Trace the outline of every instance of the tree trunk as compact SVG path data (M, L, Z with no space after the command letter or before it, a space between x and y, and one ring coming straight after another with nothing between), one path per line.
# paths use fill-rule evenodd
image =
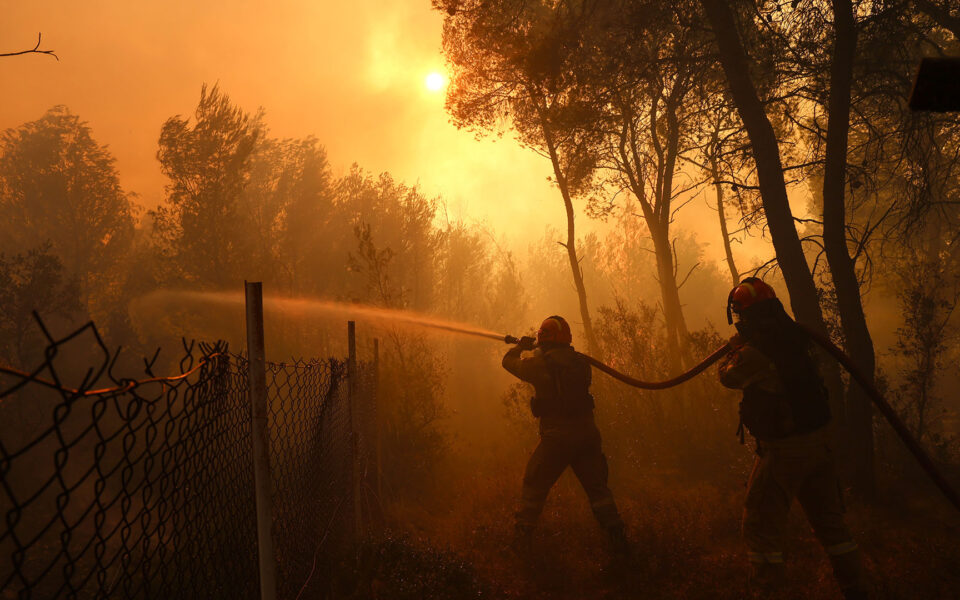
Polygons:
M788 199L777 137L750 78L750 64L740 39L735 21L726 0L701 0L717 41L720 60L739 114L747 130L756 167L766 220L769 226L777 260L784 277L794 313L798 321L812 327L815 331L826 334L826 330L816 288L797 233Z
M689 350L689 335L683 315L675 273L675 259L669 233L671 215L673 180L679 148L679 125L676 118L676 105L669 101L666 106L667 132L666 152L658 191L660 197L656 199L656 224L650 228L657 257L659 280L668 335L672 338L671 344L676 346L678 362L682 365L690 361Z
M589 353L598 357L599 347L592 326L592 320L589 312L587 296L583 279L583 275L576 249L576 241L574 220L575 216L572 201L564 184L562 194L564 202L567 222L567 240L565 246L577 293L581 317Z
M750 76L750 62L743 47L733 15L726 0L700 0L718 44L719 56L735 105L747 131L755 164L764 211L770 230L777 261L784 278L796 320L824 336L828 336L815 283L800 242L788 200L777 138ZM830 392L831 409L838 422L843 412L843 386L839 367L835 361L827 359L822 363L826 384Z
M668 361L671 372L681 372L685 361L692 362L689 350L689 335L683 315L675 273L675 266L669 231L671 213L672 185L679 145L679 129L672 103L667 104L667 138L665 147L659 143L657 135L657 105L655 99L651 109L650 127L655 149L658 155L656 179L652 187L654 197L652 204L647 198L645 184L638 167L641 163L634 142L628 155L627 140L631 118L629 112L624 115L625 122L622 127L619 148L621 163L620 169L627 178L630 189L639 202L643 217L653 242L667 338Z
M850 102L853 65L856 46L856 31L851 0L833 0L834 24L834 54L831 66L828 105L828 120L823 189L823 230L824 248L837 298L839 314L847 353L863 373L872 380L875 369L875 356L861 301L859 281L847 247L845 219L845 191ZM873 421L872 405L865 391L852 381L847 391L846 411L848 439L854 489L864 498L872 498L875 493Z
M575 214L567 180L561 167L558 155L545 119L541 118L546 144L556 180L564 202L567 225L567 238L565 246L578 298L581 318L587 343L588 353L598 357L599 347L592 326L592 322L588 307L588 301L579 260L576 249L575 222Z
M690 359L689 352L689 335L683 314L675 274L675 270L672 250L669 238L669 229L658 222L648 222L648 226L653 241L657 264L657 272L667 333L667 341L670 358L671 373L679 373Z
M716 156L712 155L709 158L712 178L714 182L719 216L720 230L728 268L731 274L732 286L737 286L740 281L740 275L738 271L733 257L725 215L724 200L722 185L720 182L719 169Z

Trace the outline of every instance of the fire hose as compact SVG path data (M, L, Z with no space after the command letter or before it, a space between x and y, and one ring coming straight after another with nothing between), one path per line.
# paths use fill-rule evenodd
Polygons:
M819 345L838 361L861 387L890 425L907 448L930 478L954 507L960 510L960 495L943 475L933 461L884 397L876 388L872 382L842 350L832 343L829 339L805 326L801 325L808 335Z
M578 352L577 354L583 358L590 364L601 371L626 384L636 388L650 390L661 390L671 388L681 384L697 376L733 350L732 346L728 343L720 347L693 367L681 374L668 380L652 382L640 380L625 374L591 356ZM502 340L508 344L529 344L525 347L532 347L533 338L529 337L519 338L507 335Z
M893 429L924 471L952 505L960 511L960 495L943 475L933 461L881 393L848 356L828 339L812 329L801 325L810 338L837 360L861 387ZM668 380L651 382L640 380L625 374L591 356L579 353L587 362L601 371L626 384L640 389L659 390L670 388L686 382L704 371L734 349L728 342L720 347L693 367L681 374ZM521 339L507 335L501 339L508 344L521 344ZM525 341L533 338L524 338Z

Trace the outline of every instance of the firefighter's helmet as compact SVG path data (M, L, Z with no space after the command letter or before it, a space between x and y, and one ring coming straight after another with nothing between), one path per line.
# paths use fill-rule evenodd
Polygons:
M746 309L760 302L767 300L775 299L776 295L772 287L767 284L757 277L748 277L740 282L735 288L733 288L728 296L727 307L727 313L728 323L733 324L733 313L739 314Z
M555 315L549 317L543 321L537 333L537 343L541 344L545 342L552 343L569 344L573 341L570 327L564 318Z

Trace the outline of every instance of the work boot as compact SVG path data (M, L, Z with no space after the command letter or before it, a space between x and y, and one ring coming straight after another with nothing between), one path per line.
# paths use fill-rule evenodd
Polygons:
M631 547L623 526L619 525L607 529L607 533L609 540L611 556L609 561L602 569L603 572L614 580L623 583L633 569Z
M748 584L752 597L760 599L775 598L783 591L785 579L785 565L782 563L753 563L750 577Z
M533 544L533 527L526 524L517 523L515 526L514 535L510 545L512 551L521 559L526 560L530 558L532 554Z
M845 598L849 600L862 600L868 598L866 581L859 550L854 550L842 554L829 556L832 565L835 577L843 592Z
M610 542L611 553L616 557L623 558L629 557L631 553L631 545L625 533L625 529L623 525L620 525L609 528L607 531Z
M845 600L868 600L869 596L866 590L855 588L848 588L842 590Z

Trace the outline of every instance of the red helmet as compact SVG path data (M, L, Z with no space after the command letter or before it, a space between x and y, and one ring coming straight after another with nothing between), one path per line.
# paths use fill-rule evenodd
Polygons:
M559 316L555 315L549 317L543 321L537 333L537 343L540 344L546 342L565 344L569 344L573 341L570 327L566 320Z
M775 299L776 295L772 287L767 284L757 277L748 277L740 282L730 293L728 297L727 313L728 323L732 324L733 320L732 313L738 313L761 301Z

